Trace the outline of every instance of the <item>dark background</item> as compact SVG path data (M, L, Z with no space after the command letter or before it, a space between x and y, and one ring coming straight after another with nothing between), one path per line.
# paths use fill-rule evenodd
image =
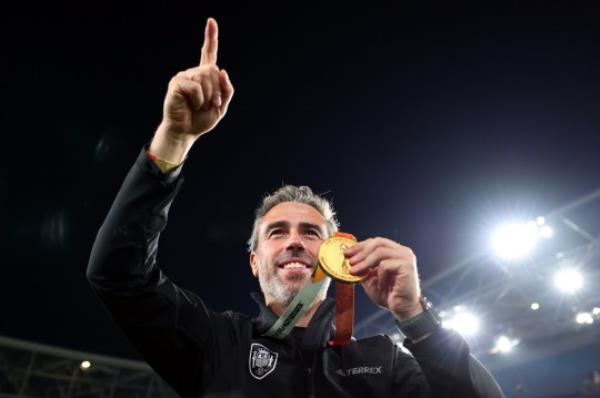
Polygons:
M333 199L343 228L360 238L383 235L414 248L424 280L487 243L490 228L507 216L535 217L598 188L600 173L600 58L598 13L592 3L515 1L494 6L444 5L424 2L419 6L339 6L277 5L254 1L241 6L146 7L132 14L110 9L53 14L27 13L4 17L0 29L2 47L0 201L1 222L0 335L121 357L140 358L95 299L84 274L95 234L127 170L160 121L163 96L170 76L198 63L206 18L214 15L220 26L219 66L227 69L236 90L228 115L215 130L198 141L184 167L186 182L171 211L170 223L161 240L159 259L165 272L176 282L200 294L212 309L257 312L247 293L258 287L249 270L245 242L251 231L253 211L263 195L285 183L305 184ZM357 308L359 320L376 309L360 294Z

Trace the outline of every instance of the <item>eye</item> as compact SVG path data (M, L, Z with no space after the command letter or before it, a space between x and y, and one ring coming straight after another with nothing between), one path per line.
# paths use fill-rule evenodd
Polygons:
M316 230L310 229L312 230L307 230L306 233L308 235L316 237L320 237L320 232Z
M276 228L276 229L271 230L268 235L270 237L276 236L280 236L285 234L285 232L284 230L280 228Z

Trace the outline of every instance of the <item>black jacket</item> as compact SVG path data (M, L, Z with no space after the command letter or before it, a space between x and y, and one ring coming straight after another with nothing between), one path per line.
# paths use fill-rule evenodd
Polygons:
M261 336L277 318L265 305L260 294L253 295L260 308L260 315L253 319L243 314L231 312L217 313L207 308L198 296L177 286L157 268L156 257L159 235L166 225L168 210L183 180L178 171L169 175L163 174L147 156L143 150L127 176L98 234L92 250L87 275L94 290L120 326L150 365L183 397L480 397L501 397L502 394L491 376L469 353L468 345L458 334L441 329L420 343L406 346L415 357L383 335L353 341L347 346L331 347L326 344L332 333L333 300L328 299L320 307L307 328L296 328L288 338L281 340Z

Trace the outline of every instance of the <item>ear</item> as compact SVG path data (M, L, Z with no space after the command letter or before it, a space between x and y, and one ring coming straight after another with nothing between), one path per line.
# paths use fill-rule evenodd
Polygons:
M252 251L249 256L249 260L252 271L252 274L256 277L258 277L258 261L256 253L253 251Z

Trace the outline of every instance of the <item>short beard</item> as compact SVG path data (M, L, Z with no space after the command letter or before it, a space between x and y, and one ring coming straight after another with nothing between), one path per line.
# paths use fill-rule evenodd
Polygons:
M259 272L258 278L261 289L266 298L268 294L274 301L287 307L302 289L304 285L287 286L278 278L276 274L272 274L269 278L265 277L263 273ZM331 280L327 278L316 297L318 301L325 299ZM309 283L310 279L306 281Z
M295 286L291 287L286 285L274 274L269 278L264 277L262 273L259 273L259 283L262 291L265 296L268 295L273 298L276 302L288 307L298 293L302 288L302 286L297 287Z

